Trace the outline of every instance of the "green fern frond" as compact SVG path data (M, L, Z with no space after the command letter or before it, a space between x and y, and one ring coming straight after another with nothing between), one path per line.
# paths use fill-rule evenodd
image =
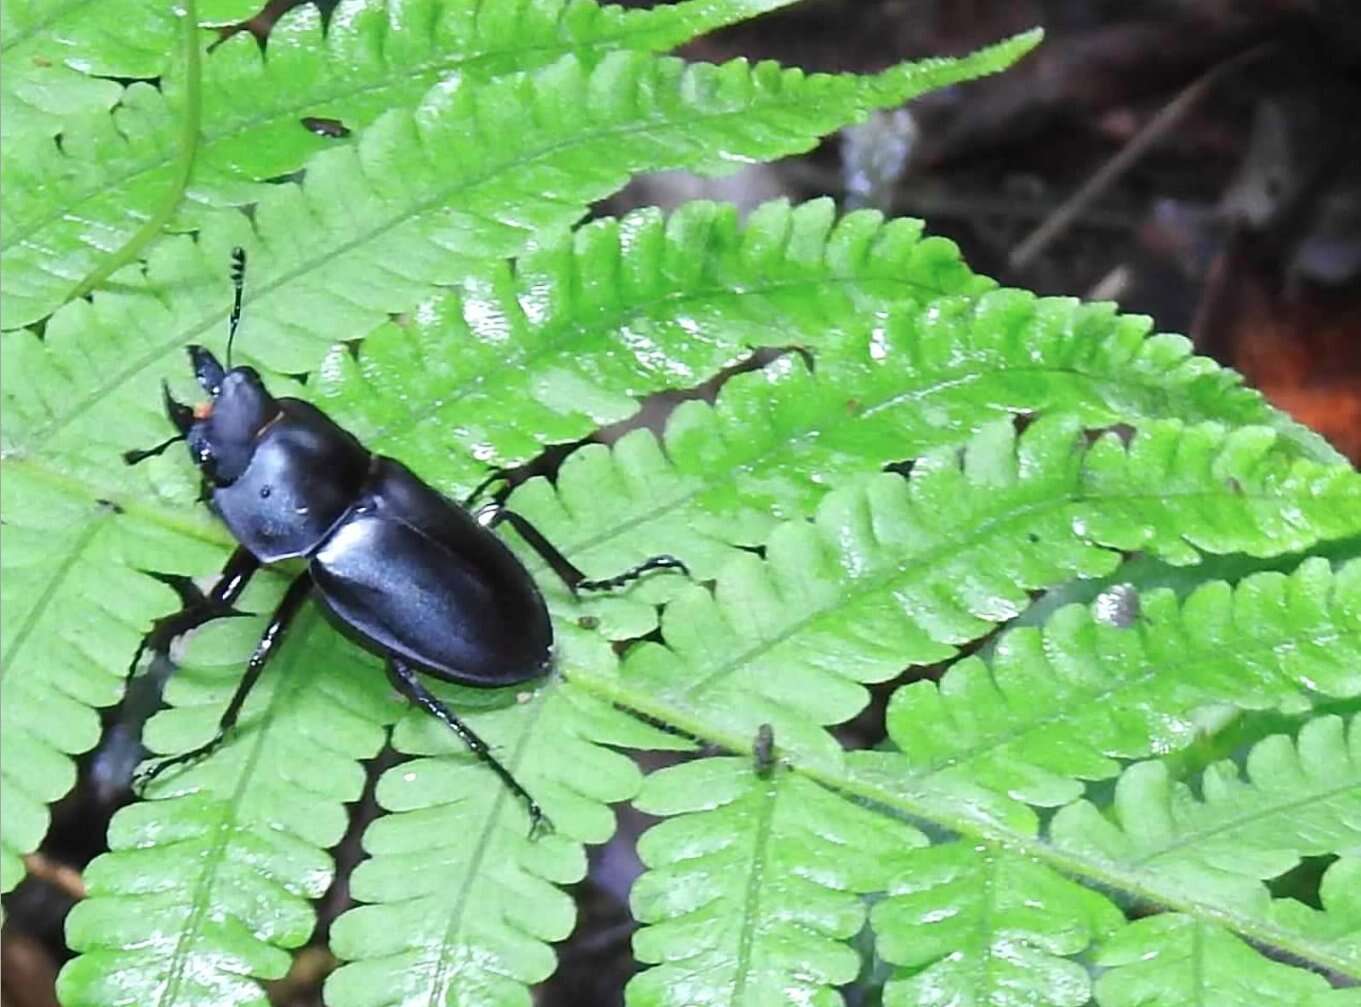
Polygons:
M759 349L764 366L726 378L716 402L683 402L660 437L644 430L572 452L551 481L531 478L510 500L589 573L612 574L649 552L678 553L696 576L656 575L610 597L579 601L543 575L557 646L555 674L516 690L440 689L554 819L556 833L531 841L524 806L440 726L388 693L379 665L307 608L226 745L119 814L67 929L76 957L59 982L65 1004L263 1005L259 980L280 976L311 930L365 766L389 734L398 760L377 782L380 809L329 944L342 963L325 988L332 1007L530 1002L575 914L565 886L586 874L585 844L608 840L620 800L668 818L643 838L636 954L652 967L629 986L630 1003L833 1002L875 946L886 1004L1126 1003L1341 1002L1322 978L1266 959L1240 937L1316 970L1361 977L1358 719L1343 733L1361 687L1361 566L1335 550L1361 538L1361 474L1183 341L1105 307L996 289L917 223L776 202L749 218L707 203L571 227L633 172L672 167L711 172L807 149L829 131L930 88L1001 68L1037 41L1032 33L963 59L904 64L873 77L805 74L769 64L691 65L656 52L788 0L698 0L629 12L583 0L342 0L323 35L316 13L298 9L276 25L264 58L244 35L205 55L202 152L177 228L90 299L51 309L162 198L185 86L162 11L136 24L148 1L19 3L3 11L4 171L5 322L3 349L3 873L11 886L99 728L95 709L116 703L139 635L175 602L144 570L210 575L231 542L195 502L194 470L177 451L129 471L118 453L165 437L156 379L189 389L181 347L220 338L228 301L222 266L236 243L251 254L246 323L236 349L264 366L275 391L303 395L452 495L480 480L488 464L515 464L636 414L642 396L697 388ZM1031 607L1031 592L1124 572L1131 552L1185 572L1179 592L1146 590L1126 617L1067 607L890 700L890 751L846 752L830 732L907 666L944 662ZM185 752L211 737L261 620L225 620L193 636L145 738L157 753ZM749 750L759 726L773 728L777 760L708 756L647 778L617 748ZM266 571L241 607L268 612L284 582ZM306 114L342 118L351 138L314 137L297 121ZM1327 867L1307 903L1279 894L1309 869ZM126 78L155 73L161 89L93 80L100 67ZM42 67L38 43L93 55ZM1253 746L1245 770L1212 762L1238 745ZM126 18L107 38L85 37L111 11ZM1297 743L1264 734L1302 723ZM542 563L507 534L537 577ZM1245 574L1266 559L1288 572Z
M92 748L101 735L97 708L115 705L121 697L129 663L150 621L174 609L177 597L164 585L145 577L140 571L216 563L217 551L181 528L130 516L118 517L116 506L83 498L66 486L22 465L7 465L0 489L4 536L0 557L0 602L6 614L0 625L0 714L4 807L0 822L0 890L9 891L23 875L19 857L35 849L47 830L47 805L64 795L76 779L71 757Z
M859 807L776 765L762 775L748 758L706 758L651 774L633 804L641 810L669 818L643 835L638 852L648 869L633 888L631 902L635 918L645 926L633 939L638 959L659 966L643 972L628 985L628 1003L635 1005L691 1005L794 1002L830 1005L841 1002L830 987L852 982L860 968L859 956L844 943L861 930L867 913L859 894L882 891L913 848L927 842L917 829Z
M612 53L590 70L571 56L532 74L433 89L415 114L391 112L363 132L358 144L317 154L308 163L306 184L275 186L255 207L255 235L242 215L225 209L204 223L199 242L165 240L153 251L145 278L119 273L131 290L68 306L51 318L42 344L26 331L5 337L6 364L43 377L44 399L13 401L6 435L11 450L58 458L80 453L92 432L114 424L127 439L135 415L148 441L158 429L153 380L182 370L172 351L220 326L224 313L205 292L219 289L218 274L231 244L245 245L252 259L253 292L241 344L271 368L291 374L312 369L337 338L367 334L391 313L415 310L436 283L457 281L473 261L517 254L543 234L580 218L588 203L620 187L631 172L672 166L719 172L745 158L770 158L805 150L821 135L881 104L893 103L947 78L944 69L923 73L906 63L873 78L814 75L739 60L719 67L633 53ZM104 496L131 480L112 457L96 469ZM977 63L961 59L959 73L975 73ZM107 369L92 366L91 357L117 361Z
M1114 820L1107 820L1090 802L1078 802L1060 810L1051 826L1057 848L1081 850L1119 865L1122 876L1137 880L1155 874L1161 884L1177 884L1189 895L1248 916L1268 917L1270 898L1263 881L1286 873L1305 856L1355 851L1361 843L1361 721L1354 718L1348 727L1335 715L1309 719L1296 740L1276 735L1257 744L1246 759L1246 780L1232 761L1211 766L1200 781L1199 795L1171 780L1163 763L1147 762L1130 767L1119 779L1112 808ZM1361 946L1354 939L1319 948L1361 971Z
M804 609L810 601L850 598L836 614L846 625L848 608L869 609L866 599L839 583L809 592L809 570L825 570L827 546L811 551L800 524L791 524L789 535L804 546L786 545L779 534L772 537L769 556L777 586L774 591L734 589L759 583L739 557L718 575L718 597L726 627L703 615L694 605L710 596L700 591L681 593L667 610L663 628L668 645L684 654L704 653L704 671L723 670L723 647L765 637L772 645L741 655L741 685L722 684L706 694L698 713L671 699L685 691L689 678L646 658L660 648L635 648L621 670L613 671L613 661L598 660L591 666L569 654L563 658L563 672L572 683L584 681L589 691L710 737L732 738L737 721L764 718L773 723L783 746L807 765L820 759L834 771L826 738L816 739L816 725L841 720L855 713L864 702L848 681L839 685L833 669L845 676L844 667L863 670L871 660L862 654L866 637L902 643L905 635L879 624L872 634L852 621L848 643L798 627L796 633L783 634L775 618L810 622ZM468 789L441 782L437 785L418 775L422 791L429 790L445 834L459 836L458 853L442 854L450 872L444 884L406 889L394 879L419 875L420 855L404 858L395 849L392 870L380 872L392 889L376 886L367 897L384 904L395 897L397 905L387 912L359 909L354 934L341 945L348 954L358 954L381 933L403 934L400 946L379 941L381 969L370 964L350 976L361 986L350 1003L373 1003L363 987L388 988L401 974L410 976L417 992L445 996L449 990L480 990L480 970L469 970L468 962L492 960L488 973L527 982L543 976L547 959L532 944L562 934L550 926L538 931L523 920L492 920L490 932L480 932L481 918L467 917L468 885L479 886L491 863L499 866L491 875L500 884L521 888L530 883L520 876L532 850L522 844L525 824L521 809L503 793L492 791L483 809ZM1086 451L1086 478L1071 452L1076 443L1072 424L1040 422L1033 426L1017 446L1009 424L979 435L965 457L963 472L953 458L936 469L923 462L909 484L894 476L883 478L910 488L922 501L936 498L929 484L933 473L953 473L939 478L953 479L970 473L981 482L979 495L1017 506L995 482L1002 458L1021 456L1026 460L1015 465L1042 485L1053 479L1120 487L1111 496L1113 512L1122 513L1131 498L1139 500L1150 531L1163 523L1157 512L1179 514L1178 492L1204 498L1204 526L1235 525L1232 540L1218 543L1249 547L1261 532L1252 530L1253 520L1271 522L1259 502L1277 491L1290 500L1292 486L1302 488L1318 475L1322 497L1344 498L1356 489L1351 483L1332 484L1332 473L1339 471L1277 456L1274 461L1239 443L1245 439L1207 428L1184 429L1174 424L1154 426L1140 436L1154 440L1154 451L1170 451L1169 441L1200 464L1186 466L1178 479L1166 479L1165 471L1149 467L1147 476L1171 487L1166 499L1128 478L1143 466L1145 455L1136 443L1127 453L1103 451L1099 442ZM474 722L492 735L510 756L512 767L532 788L554 778L544 767L560 768L560 760L541 763L533 755L542 751L562 753L551 729L554 699L551 689ZM868 581L893 569L893 560L858 550L859 575ZM428 755L424 746L451 744L437 731L421 742L397 737L398 749ZM828 540L846 543L856 532L820 513ZM457 972L439 964L468 944L481 949ZM1307 504L1308 491L1288 505L1305 513L1332 513L1324 501ZM1101 513L1100 492L1073 490L1082 507L1093 505L1092 515ZM484 823L475 846L480 855L468 857L466 841L470 822ZM1064 512L1062 524L1066 531L1085 520L1078 511ZM947 584L962 568L941 564L940 584ZM881 529L894 519L889 507L881 504L876 520ZM1228 521L1209 501L1218 499L1237 516ZM872 585L904 597L903 587L890 576L890 585ZM1139 531L1139 540L1157 549L1160 536ZM1240 492L1260 501L1245 511L1238 501ZM890 675L900 667L901 657L883 658ZM1023 510L1035 507L1032 496L1018 490ZM1181 556L1180 537L1167 539L1169 551ZM839 516L856 511L844 503L826 513ZM1178 533L1198 534L1196 522L1180 524ZM1190 471L1199 471L1204 484L1193 488ZM956 504L969 496L956 487L951 494ZM960 520L988 524L978 514L967 514ZM433 733L435 725L418 718L421 731ZM560 919L544 905L545 920ZM471 696L459 694L465 709ZM791 593L796 584L807 596Z
M338 843L347 826L345 803L358 800L365 777L358 760L374 756L383 743L384 727L401 709L388 691L376 661L337 636L314 609L302 614L290 637L292 645L262 677L232 738L213 757L153 784L153 799L120 811L109 830L111 852L97 859L84 873L89 895L71 912L67 942L81 954L61 973L60 990L65 1007L168 1007L172 1004L265 1004L257 979L281 979L291 960L286 950L304 944L316 924L312 902L325 892L335 871L327 850ZM210 738L263 620L255 619L244 633L218 623L197 633L181 670L168 686L166 699L176 707L149 722L146 743L155 751L183 751ZM264 590L248 592L245 605L268 611L278 599L282 582L277 579Z
M620 680L643 684L642 711L688 729L691 716L703 719L702 737L747 738L761 722L772 722L783 744L810 764L839 759L841 750L817 727L854 717L867 699L862 684L891 678L907 664L938 662L1025 607L1026 592L1070 578L1105 574L1119 561L1112 549L1141 549L1177 562L1191 562L1201 551L1266 552L1355 532L1361 524L1361 476L1344 468L1320 466L1271 450L1275 437L1267 430L1148 423L1127 448L1111 434L1086 447L1072 419L1039 419L1019 439L1010 423L993 424L975 436L961 454L947 448L919 458L908 481L887 473L829 493L812 523L790 522L768 537L765 561L742 553L718 571L715 592L682 588L662 615L666 646L643 642L628 653Z
M1224 766L1210 771L1202 790L1211 800L1202 806L1182 788L1170 802L1116 796L1129 837L1087 804L1074 805L1093 837L1067 838L1063 811L1048 838L1039 841L1023 816L1005 820L958 788L944 801L918 790L902 801L901 756L864 753L847 770L798 764L795 769L815 781L989 843L951 843L925 851L902 851L888 898L871 917L883 956L906 967L886 990L886 1003L1008 1002L1009 990L1028 1003L1087 1003L1087 971L1064 959L1085 953L1112 969L1127 964L1117 949L1137 942L1118 926L1120 917L1105 899L1057 876L1050 868L1165 904L1193 904L1206 930L1175 928L1187 939L1240 945L1204 922L1219 918L1319 964L1355 975L1361 942L1361 900L1356 896L1357 861L1344 859L1330 869L1323 888L1325 913L1289 900L1270 900L1257 876L1276 876L1292 867L1301 854L1355 847L1356 753L1346 750L1338 718L1321 718L1308 726L1297 750L1279 738L1263 744L1250 759L1251 786ZM576 679L578 684L625 704L645 705L651 683L622 676L613 683ZM712 709L688 722L700 737L734 746ZM734 869L714 871L706 883L740 891L739 878L753 878ZM1291 989L1327 989L1318 976L1275 978ZM1202 953L1189 944L1168 941L1161 953L1174 960ZM1146 763L1126 777L1166 779L1162 764ZM1267 970L1267 961L1244 947L1240 959ZM1228 970L1215 977L1208 971L1197 980L1216 985L1227 980ZM1154 861L1160 854L1175 861L1175 872ZM680 955L686 938L677 936L670 955ZM805 827L817 831L820 816L808 815ZM1260 818L1272 819L1260 835L1254 828ZM1212 998L1150 1002L1219 1002ZM1308 809L1294 822L1288 815L1295 808ZM643 877L642 890L659 883ZM853 851L840 852L854 864ZM1245 899L1245 885L1257 893Z
M274 186L256 208L256 236L242 216L224 211L206 222L199 242L171 238L152 249L144 277L124 270L124 288L70 304L50 319L41 338L26 330L4 336L6 469L21 465L80 500L104 499L128 509L151 492L158 512L188 509L193 499L181 474L166 487L173 461L130 472L119 461L122 449L160 439L163 423L153 390L158 373L185 382L175 350L221 323L220 268L227 247L240 242L251 248L253 296L242 342L285 370L306 370L338 334L368 332L389 311L416 308L433 282L458 278L470 255L500 256L581 214L587 202L619 185L629 169L712 162L713 150L769 156L808 146L814 137L882 99L888 81L900 96L949 76L937 66L924 76L906 65L869 84L853 77L808 76L770 66L687 67L678 61L617 52L589 71L571 56L536 74L435 92L417 116L392 113L366 131L357 147L324 152L309 161L307 185ZM222 543L222 535L197 516L167 519ZM206 574L211 564L182 559L159 567ZM113 652L101 656L106 676L124 674ZM501 125L506 117L534 122L533 132ZM543 196L544 171L554 176L556 195ZM404 263L400 278L381 264L390 260ZM39 598L57 589L50 583L31 586ZM441 252L439 246L457 241L460 257ZM971 73L981 64L961 60Z
M299 171L309 157L337 141L311 133L301 122L307 116L337 116L350 130L360 130L393 108L414 109L429 89L441 81L479 81L544 66L569 53L590 66L611 50L663 51L724 24L788 4L791 0L695 0L642 12L575 0L490 6L473 0L422 0L393 7L377 0L348 0L337 7L323 33L320 11L308 4L285 14L271 30L266 54L250 33L239 33L204 55L198 148L193 183L179 217L179 229L201 225L204 207L242 205L262 199L268 181ZM183 60L166 65L178 42L158 29L146 41L146 64L124 65L115 75L159 79L157 86L136 83L121 91L107 81L93 81L119 96L114 112L62 117L62 144L35 139L5 146L6 183L32 195L12 204L0 242L6 290L0 309L6 328L38 320L57 308L76 282L131 234L173 185L186 97ZM142 34L170 19L168 5L156 3L134 16L125 3L99 5L117 30L102 42L124 57L135 51L126 40L130 23ZM4 55L5 78L24 61Z
M506 268L478 272L454 294L428 302L407 319L374 332L356 355L334 350L319 373L314 394L352 429L456 496L481 480L489 463L512 465L534 455L545 441L570 442L637 411L637 398L677 383L691 384L763 346L799 345L813 358L812 372L796 354L724 384L716 409L698 401L683 403L670 418L662 452L633 433L618 448L628 459L611 465L590 451L573 454L558 477L558 499L519 500L579 561L603 571L691 539L687 560L707 577L727 555L722 543L758 544L780 518L810 513L827 488L854 474L961 441L985 424L1018 411L1069 411L1093 426L1170 416L1273 425L1304 454L1332 458L1228 372L1192 355L1180 337L1147 337L1147 322L1065 299L1039 299L1020 291L988 291L991 283L966 271L950 242L921 238L917 224L857 212L837 221L827 200L796 206L768 203L739 227L735 210L690 203L666 219L651 210L593 223ZM624 556L608 541L610 527L628 527L634 552Z
M902 687L891 698L887 713L888 733L910 764L912 775L964 777L1038 806L1058 806L1081 796L1083 780L1105 779L1119 773L1120 761L1184 749L1202 730L1201 710L1225 702L1241 709L1301 708L1328 698L1361 695L1361 563L1351 563L1334 575L1326 560L1307 560L1293 574L1258 573L1233 588L1223 582L1207 582L1181 603L1169 589L1142 595L1133 625L1105 624L1085 606L1071 606L1055 614L1043 628L1018 629L1002 637L988 662L973 656L953 666L938 685L924 681Z
M865 754L840 765L832 747L819 743L811 725L842 720L856 713L863 700L839 695L833 684L863 673L878 658L889 675L911 658L911 621L942 612L942 590L967 591L978 583L979 562L940 563L941 552L926 552L934 564L926 576L907 555L874 556L851 529L831 518L858 512L850 501L867 499L881 549L888 529L913 527L870 494L874 484L831 493L818 512L821 546L808 525L782 526L768 541L769 573L749 557L738 557L720 572L714 601L704 592L681 593L663 613L662 629L668 649L646 643L630 651L616 677L601 679L579 671L570 674L580 687L726 747L741 748L759 722L770 722L800 771L823 783L946 826L1014 846L1035 832L1036 820L980 792L973 777L923 791L903 756ZM1127 450L1110 437L1093 445L1085 458L1026 444L1031 437L1053 442L1065 424L1040 422L1030 428L1015 449L1026 461L1014 468L1043 480L1043 457L1093 470L1076 481L1110 490L1109 512L1131 517L1129 507L1150 508L1137 538L1146 546L1184 561L1184 540L1151 532L1172 515L1184 515L1184 501L1199 500L1202 528L1233 529L1234 541L1218 540L1216 547L1249 548L1275 520L1255 504L1240 510L1239 494L1256 497L1272 485L1302 487L1318 476L1315 516L1328 523L1344 513L1343 524L1356 521L1356 475L1345 470L1289 460L1288 453L1258 453L1271 440L1250 429L1229 435L1212 428L1181 428L1173 424L1146 424ZM1299 625L1300 639L1281 639L1281 663L1305 681L1312 671L1323 681L1349 688L1346 651L1339 651L1337 665L1320 651L1341 627L1355 636L1355 571L1347 568L1332 587L1326 564L1308 563L1287 586L1278 575L1264 575L1241 586L1238 616L1247 621L1281 603ZM987 451L989 431L983 431L961 464L948 455L939 470L919 461L912 474L910 496L925 505L948 498L951 507L929 507L927 514L952 512L973 529L1001 523L969 512L970 490L956 486L936 493L913 485L942 471L986 481L1011 450ZM1043 844L1027 847L1061 869L1117 886L1129 874L1098 859ZM827 555L840 548L851 571L877 590L861 599L854 578L840 584L827 577ZM1010 584L1026 581L1008 566L1010 553L985 538L973 542ZM1133 886L1143 895L1173 902L1189 893L1161 875L1155 884ZM1224 694L1207 690L1195 702L1230 701L1244 689L1227 675L1219 682ZM1263 930L1295 947L1306 946L1299 931L1269 923ZM1069 532L1098 526L1097 520L1070 512L1057 524ZM1181 457L1180 476L1168 478L1169 467L1147 465L1155 457ZM1222 587L1186 604L1188 613L1205 612ZM1174 682L1149 702L1176 705L1179 699ZM818 598L833 599L837 617L818 620ZM1156 620L1170 600L1154 597L1147 618ZM1102 511L1097 495L1079 490L1074 497ZM1210 898L1196 903L1228 913L1232 906ZM837 625L844 638L814 631L823 623ZM1238 517L1216 516L1219 495ZM1114 540L1125 536L1104 518L1099 523ZM990 502L1006 501L1006 489L992 485ZM1205 487L1196 490L1186 477L1199 471ZM963 970L962 983L977 975L976 963ZM1179 525L1193 540L1201 536L1190 523ZM1337 953L1319 951L1324 961L1341 961ZM1178 637L1172 633L1166 653L1175 653ZM712 681L726 671L736 684ZM1269 622L1260 629L1268 639L1274 630ZM874 574L881 569L888 575L875 585ZM1319 644L1307 646L1311 628ZM880 594L888 603L868 604ZM922 522L920 505L912 516Z
M872 913L879 955L901 969L884 988L884 1007L944 1007L955 1004L990 1004L1027 1003L1042 1007L1081 1007L1089 1002L1092 982L1087 968L1071 959L1097 945L1124 926L1124 916L1108 899L1057 874L1050 868L991 846L949 842L903 857L899 872Z
M667 218L652 209L592 223L514 262L478 271L461 283L459 293L427 302L411 316L366 338L357 359L334 352L322 370L318 394L330 409L368 439L454 490L479 482L487 462L512 464L533 456L545 441L567 442L637 412L637 398L667 387L695 385L759 347L798 344L817 347L843 329L860 332L866 317L892 306L922 305L946 294L984 290L993 284L967 271L950 242L921 238L921 225L861 212L838 222L830 199L792 207L782 201L765 205L740 227L735 209L705 202L688 204ZM446 430L463 457L449 460L449 441L431 442L431 429Z

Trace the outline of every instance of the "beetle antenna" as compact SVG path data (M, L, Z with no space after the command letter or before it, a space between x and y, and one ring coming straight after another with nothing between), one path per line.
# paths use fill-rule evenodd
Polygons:
M234 299L229 321L229 332L226 350L226 364L229 371L232 367L232 349L241 316L246 258L244 248L237 246L232 249L231 256L232 263L230 276L234 289Z

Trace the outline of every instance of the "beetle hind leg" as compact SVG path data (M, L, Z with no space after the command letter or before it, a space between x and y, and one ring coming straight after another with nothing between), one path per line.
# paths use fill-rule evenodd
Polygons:
M413 669L398 659L390 657L387 669L389 680L398 692L449 727L479 760L487 764L509 790L525 802L530 819L530 837L552 832L552 823L537 803L509 771L496 758L482 739L424 686Z

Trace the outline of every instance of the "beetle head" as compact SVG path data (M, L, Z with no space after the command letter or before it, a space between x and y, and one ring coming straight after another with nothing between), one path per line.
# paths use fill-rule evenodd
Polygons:
M211 352L199 346L190 346L188 350L196 378L211 398L195 406L189 414L176 419L186 437L192 458L210 480L219 485L229 485L245 471L254 453L259 436L280 414L280 407L264 386L257 371L244 365L225 370Z

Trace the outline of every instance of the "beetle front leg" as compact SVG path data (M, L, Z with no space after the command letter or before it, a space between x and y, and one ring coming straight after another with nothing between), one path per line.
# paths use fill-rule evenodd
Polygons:
M488 504L476 513L477 520L489 528L503 522L508 523L544 560L558 577L564 582L574 595L581 591L606 591L620 588L652 571L668 569L679 571L688 577L691 573L682 561L668 554L655 555L616 576L596 579L588 578L576 567L531 523L521 515L498 504Z
M175 399L171 393L167 382L162 381L163 403L168 417L177 430L177 434L151 448L125 451L122 456L126 464L135 465L149 458L161 454L172 445L185 439L194 421L193 410Z
M301 607L312 587L310 575L303 573L291 583L270 621L249 660L246 671L219 722L217 732L209 742L187 752L166 758L148 767L138 774L134 781L134 789L140 791L168 768L197 760L208 755L220 746L234 727L243 705L269 660L278 649L292 621Z
M480 760L488 765L511 791L525 801L531 821L531 836L552 831L552 824L537 803L506 768L492 754L488 745L425 687L414 670L397 658L389 658L388 669L389 680L400 693L448 726Z

